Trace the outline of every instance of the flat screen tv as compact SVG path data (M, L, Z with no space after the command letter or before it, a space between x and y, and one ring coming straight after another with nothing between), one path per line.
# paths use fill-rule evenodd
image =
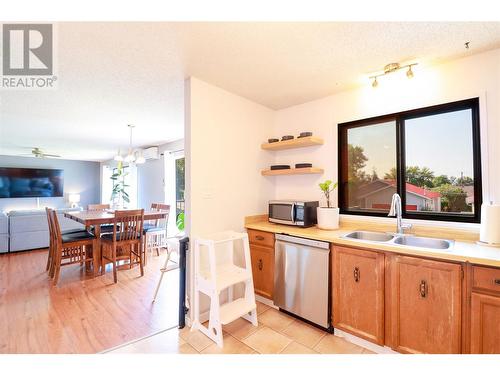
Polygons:
M12 168L0 167L0 198L57 197L63 197L63 170L51 169Z

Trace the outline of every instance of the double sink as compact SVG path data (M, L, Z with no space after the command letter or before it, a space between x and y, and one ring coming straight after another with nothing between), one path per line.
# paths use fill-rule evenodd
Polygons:
M395 234L381 232L363 231L354 231L342 236L342 238L363 241L403 246L409 246L430 249L449 250L452 246L454 241L449 240L432 238L409 235Z

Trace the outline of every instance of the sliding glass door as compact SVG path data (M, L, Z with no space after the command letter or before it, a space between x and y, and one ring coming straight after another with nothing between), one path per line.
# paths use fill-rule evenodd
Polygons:
M168 228L168 235L171 236L181 231L180 225L176 225L180 217L183 218L185 207L185 164L184 151L182 150L171 152L165 151L165 202L170 205L171 209Z

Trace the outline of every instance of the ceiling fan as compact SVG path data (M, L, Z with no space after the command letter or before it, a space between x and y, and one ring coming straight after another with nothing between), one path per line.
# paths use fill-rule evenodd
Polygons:
M50 154L43 152L40 148L36 147L34 148L32 148L31 153L27 154L21 154L18 156L33 156L37 158L58 158L62 157L60 155Z

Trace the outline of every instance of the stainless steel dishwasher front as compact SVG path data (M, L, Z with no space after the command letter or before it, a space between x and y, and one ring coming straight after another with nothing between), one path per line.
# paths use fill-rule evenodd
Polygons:
M330 329L329 306L329 243L325 242L284 235L277 234L275 245L274 304L284 310L327 329Z

